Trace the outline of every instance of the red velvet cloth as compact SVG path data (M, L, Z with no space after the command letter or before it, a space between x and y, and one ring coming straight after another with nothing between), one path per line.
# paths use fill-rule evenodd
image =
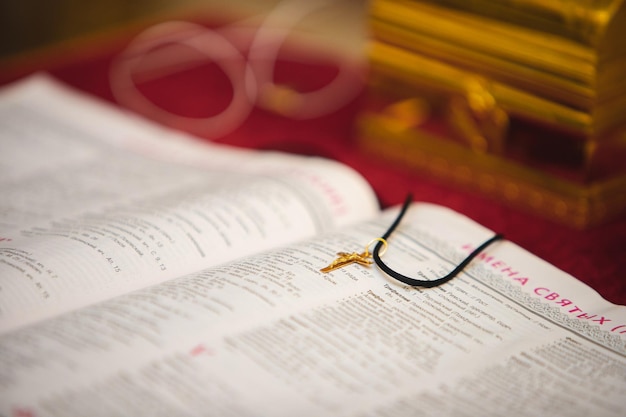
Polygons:
M626 218L587 230L577 230L539 218L495 202L488 198L443 185L429 178L360 152L355 144L355 122L365 90L348 104L332 114L314 120L296 121L256 108L239 128L215 141L248 148L280 150L309 155L319 155L339 160L355 168L369 181L375 190L383 207L401 203L408 192L412 192L416 200L441 204L464 214L491 229L504 234L506 238L587 283L609 301L626 305ZM44 67L54 76L70 85L115 103L109 84L109 69L112 59L124 44L98 50L78 51L64 58L50 61ZM211 105L211 100L228 101L229 88L213 88L203 74L191 72L171 83L163 82L146 83L143 88L147 95L163 101L173 110L190 113L201 113L203 106ZM276 74L294 75L312 84L318 84L334 74L334 69L324 63L309 66L280 61ZM16 77L16 72L0 77L4 83ZM22 75L38 67L34 65L18 72Z

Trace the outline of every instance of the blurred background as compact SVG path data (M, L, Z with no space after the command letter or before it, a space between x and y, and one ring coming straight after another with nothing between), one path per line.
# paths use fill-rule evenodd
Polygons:
M73 42L79 39L90 39L115 35L130 28L140 28L157 22L174 18L204 17L218 21L231 21L235 19L259 18L277 6L282 0L94 0L90 1L72 0L0 0L0 59L4 60L63 43ZM341 47L347 51L360 53L364 35L366 0L333 0L327 6L301 23L300 29L327 37L329 48Z

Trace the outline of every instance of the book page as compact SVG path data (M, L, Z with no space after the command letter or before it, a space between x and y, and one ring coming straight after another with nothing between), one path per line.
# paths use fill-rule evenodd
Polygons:
M324 275L319 270L333 260L337 251L360 252L371 238L382 235L397 213L391 210L377 220L327 233L308 241L239 260L129 294L0 337L0 404L5 415L62 416L154 415L285 416L416 416L501 415L623 416L626 387L626 307L610 304L582 283L505 240L492 245L451 282L433 289L413 289L389 278L376 268L353 264ZM429 280L444 274L493 233L450 210L426 204L414 204L390 239L385 261L401 273Z
M35 79L4 92L0 100L0 294L0 332L5 331L126 292L310 236L340 225L371 217L379 210L374 194L362 178L349 168L324 159L237 150L203 143L121 113L42 79Z

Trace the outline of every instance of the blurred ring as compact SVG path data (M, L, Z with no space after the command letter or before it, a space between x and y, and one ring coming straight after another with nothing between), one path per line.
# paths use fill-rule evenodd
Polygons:
M155 25L138 35L112 65L110 79L112 92L120 103L132 109L170 125L188 128L214 138L226 134L240 126L246 119L251 111L257 95L256 82L248 62L238 49L230 42L218 33L200 25L176 21ZM133 79L133 74L142 60L155 49L166 44L182 44L190 47L211 60L221 68L232 84L233 96L230 102L222 112L214 116L202 118L188 117L175 114L160 107L141 93Z

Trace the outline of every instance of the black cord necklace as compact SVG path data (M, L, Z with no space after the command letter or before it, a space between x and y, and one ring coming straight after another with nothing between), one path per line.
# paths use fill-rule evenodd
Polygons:
M374 239L365 247L365 251L361 253L352 252L354 253L338 252L338 257L335 261L320 271L325 272L329 272L349 264L354 263L367 266L372 264L371 257L381 270L393 278L410 286L430 288L441 285L449 281L456 276L479 254L487 247L494 242L503 238L503 234L497 234L490 238L475 249L464 259L448 274L440 278L432 280L421 280L405 276L394 270L382 261L381 257L386 250L388 245L387 240L399 225L412 201L412 197L409 193L397 217L385 233L381 237ZM378 242L371 254L368 248L376 241Z

